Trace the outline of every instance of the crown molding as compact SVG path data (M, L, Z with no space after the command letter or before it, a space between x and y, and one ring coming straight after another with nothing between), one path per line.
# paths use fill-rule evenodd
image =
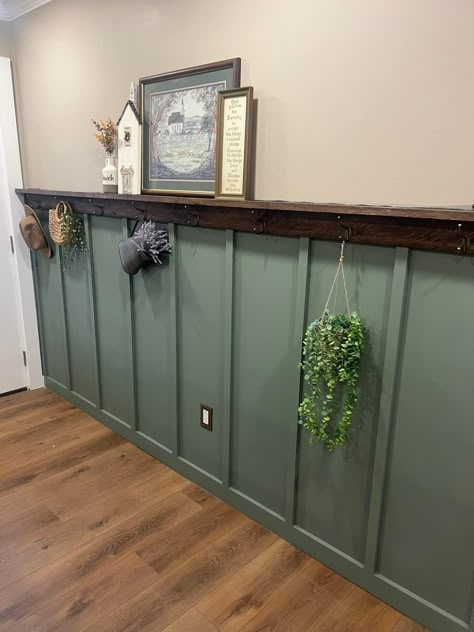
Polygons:
M51 1L52 0L0 0L0 20L9 22Z

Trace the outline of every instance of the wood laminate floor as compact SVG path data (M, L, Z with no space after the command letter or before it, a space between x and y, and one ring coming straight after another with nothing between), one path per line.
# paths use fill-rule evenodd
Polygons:
M0 397L0 632L161 632L420 632L424 629L177 474L46 389Z

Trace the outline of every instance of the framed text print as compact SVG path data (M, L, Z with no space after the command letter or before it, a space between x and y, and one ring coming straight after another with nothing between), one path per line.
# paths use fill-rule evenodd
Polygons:
M219 93L218 102L218 121L215 196L222 197L248 199L250 187L250 173L253 107L253 87L246 87L237 89L227 90Z
M213 196L215 192L217 109L219 91L240 87L240 57L218 62L140 79L141 110L143 137L142 193L193 195L204 195Z

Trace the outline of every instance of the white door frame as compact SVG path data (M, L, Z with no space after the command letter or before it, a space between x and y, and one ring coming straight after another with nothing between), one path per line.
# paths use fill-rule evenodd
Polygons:
M23 186L17 126L10 58L0 57L0 143L3 138L3 152L5 159L5 173L8 192L10 228L14 243L17 292L19 299L18 311L21 319L21 327L27 358L27 370L28 388L35 389L44 386L42 371L36 310L30 252L22 238L19 229L19 221L25 216L23 207L14 190Z

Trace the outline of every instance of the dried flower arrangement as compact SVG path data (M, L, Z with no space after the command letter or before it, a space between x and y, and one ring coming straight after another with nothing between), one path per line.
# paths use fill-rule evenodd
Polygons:
M162 229L152 221L149 221L142 224L138 230L134 234L132 239L136 243L138 251L143 253L149 257L154 263L162 264L162 255L171 253L172 247L168 240L168 234L166 230Z
M95 135L97 141L103 145L108 155L114 154L117 140L117 128L114 122L109 117L106 121L102 120L98 121L91 119L93 124L97 131Z

